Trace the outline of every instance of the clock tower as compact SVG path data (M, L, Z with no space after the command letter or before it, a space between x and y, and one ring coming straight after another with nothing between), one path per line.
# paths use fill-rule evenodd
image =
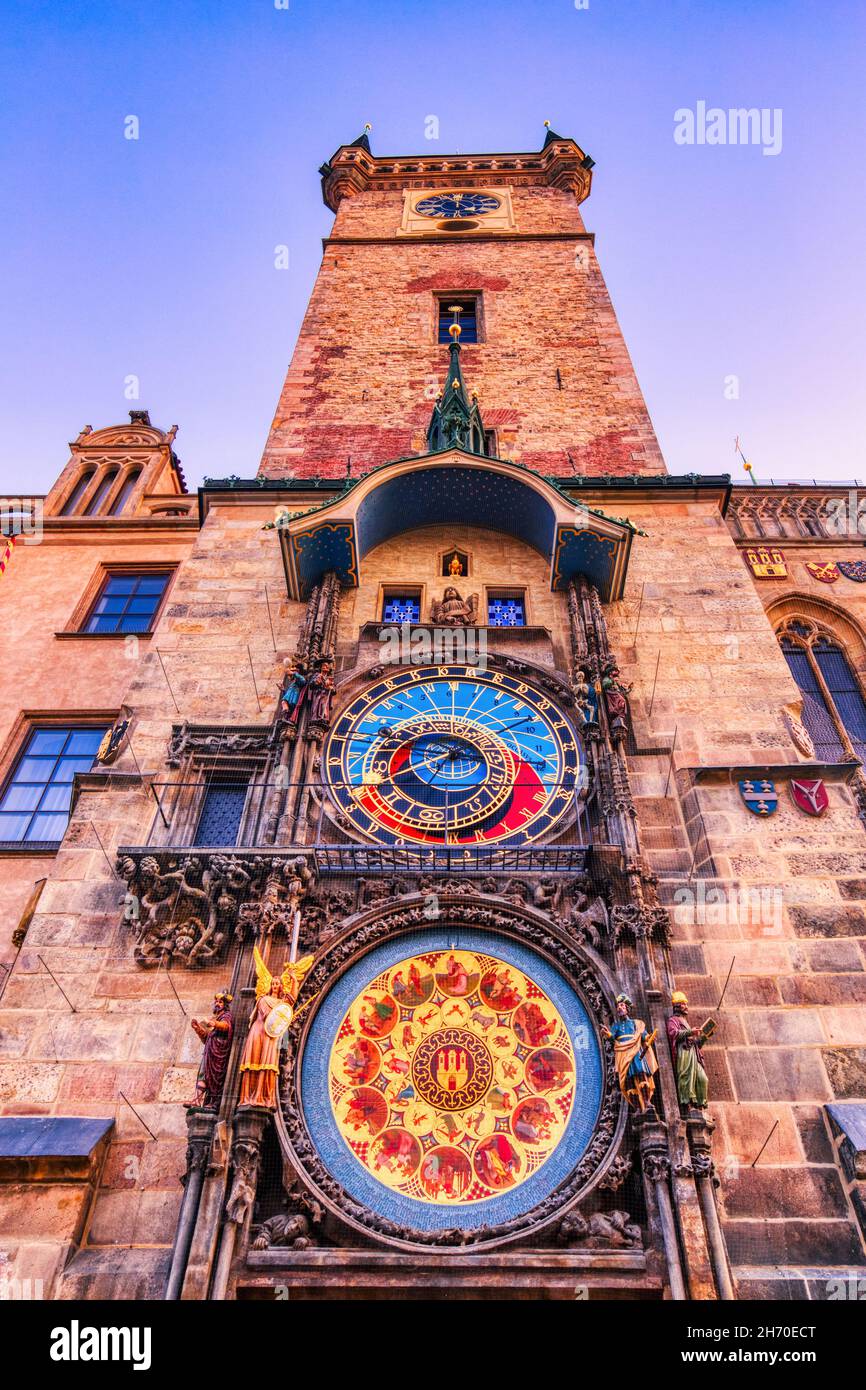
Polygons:
M541 151L480 156L375 157L367 133L340 149L321 167L323 199L336 215L265 447L260 471L270 479L358 475L395 458L422 453L431 401L439 387L451 305L460 305L465 367L481 400L488 433L487 452L518 461L546 476L659 475L665 466L581 211L590 191L593 161L576 143L548 129Z

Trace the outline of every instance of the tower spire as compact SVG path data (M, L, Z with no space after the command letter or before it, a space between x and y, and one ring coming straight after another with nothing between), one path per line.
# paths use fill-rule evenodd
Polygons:
M485 454L485 433L476 393L469 393L464 382L460 361L461 348L459 341L461 330L459 318L463 306L456 304L447 306L454 315L454 321L450 326L449 364L443 389L436 399L427 434L429 452L439 452L454 447L478 454Z

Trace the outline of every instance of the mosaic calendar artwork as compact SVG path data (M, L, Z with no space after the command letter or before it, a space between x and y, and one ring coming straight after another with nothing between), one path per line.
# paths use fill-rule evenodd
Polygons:
M421 1202L450 1206L483 1202L521 1185L544 1165L564 1135L575 1099L575 1058L568 1028L548 995L526 972L492 954L447 948L411 956L380 972L354 999L343 1018L330 1054L328 1077L330 1101L339 1132L358 1163L386 1187Z

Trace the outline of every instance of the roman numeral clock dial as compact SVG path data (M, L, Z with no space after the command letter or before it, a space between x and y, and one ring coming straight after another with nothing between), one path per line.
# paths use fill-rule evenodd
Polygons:
M378 682L344 710L331 731L324 768L335 801L362 836L388 845L409 842L433 845L521 843L546 837L573 802L583 754L579 739L555 704L525 683L509 675L461 666L413 669Z
M497 210L501 207L500 199L490 194L467 192L448 192L423 198L415 204L415 212L423 216L448 220L469 219L488 214Z

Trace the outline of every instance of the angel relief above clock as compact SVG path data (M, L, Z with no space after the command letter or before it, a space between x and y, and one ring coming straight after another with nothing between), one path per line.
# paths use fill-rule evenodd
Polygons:
M413 668L373 684L343 711L332 727L323 763L331 794L345 817L363 837L383 844L468 845L529 842L549 836L575 802L583 761L581 741L557 705L517 677L473 666Z

